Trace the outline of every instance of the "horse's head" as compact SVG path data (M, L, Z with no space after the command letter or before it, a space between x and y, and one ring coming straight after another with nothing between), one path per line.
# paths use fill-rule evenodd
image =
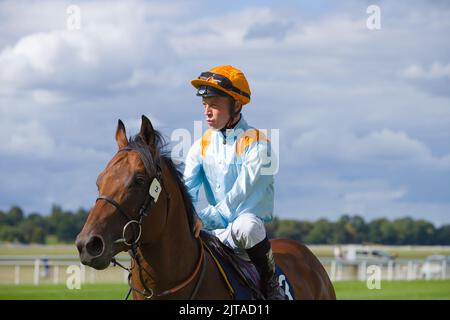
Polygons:
M167 218L165 214L161 214L157 212L168 208L161 202L164 192L160 196L162 171L160 160L158 144L160 140L149 119L142 115L141 132L129 140L127 138L124 124L119 120L116 132L116 139L119 150L99 175L97 181L99 195L80 234L77 236L76 243L82 263L97 269L105 269L110 263L112 258L120 252L130 249L133 244L155 242L164 227ZM145 226L150 225L152 227L142 232L145 227L142 223L145 219Z

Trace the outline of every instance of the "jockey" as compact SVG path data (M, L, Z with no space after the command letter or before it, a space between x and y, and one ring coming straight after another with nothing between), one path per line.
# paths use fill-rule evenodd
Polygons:
M275 265L270 243L267 237L264 222L270 222L273 217L274 193L274 177L270 170L273 159L270 142L263 133L248 125L241 113L243 105L250 102L250 89L243 72L229 65L216 67L202 74L190 82L197 90L197 95L202 97L205 117L209 127L200 139L194 142L187 155L184 173L185 184L194 202L198 201L199 188L203 184L209 205L197 214L194 225L194 233L197 238L201 229L210 230L225 244L231 247L239 254L249 258L255 265L264 283L263 290L267 299L284 299L284 295L275 275Z

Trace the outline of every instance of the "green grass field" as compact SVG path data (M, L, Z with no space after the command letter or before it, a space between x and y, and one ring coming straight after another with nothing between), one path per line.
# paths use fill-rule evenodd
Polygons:
M388 300L408 300L412 299L425 300L450 300L450 280L415 280L413 281L381 281L381 289L368 289L365 282L359 281L348 281L336 282L334 283L336 294L338 299L353 300L373 300L377 299Z
M83 300L120 300L124 298L129 287L125 284L85 284L78 290L76 289L70 290L64 285L17 285L0 285L0 300Z
M381 284L381 289L375 289L369 290L366 286L365 282L351 281L336 282L334 285L338 299L355 300L360 300L383 299L389 300L404 299L441 299L450 300L450 280L443 281L437 280L429 281L419 280L417 281L383 281ZM35 299L50 300L122 300L129 289L126 284L85 284L78 290L69 290L63 285L22 285L18 286L12 285L0 285L0 300L10 299L31 300Z

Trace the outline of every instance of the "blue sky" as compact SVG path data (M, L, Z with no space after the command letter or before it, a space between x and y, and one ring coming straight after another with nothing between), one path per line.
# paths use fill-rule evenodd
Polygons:
M360 214L368 220L383 216L391 219L406 216L427 219L438 225L450 222L450 83L450 4L446 1L257 1L224 3L207 1L38 1L0 1L0 209L7 209L15 203L26 210L47 213L54 202L68 209L89 208L96 197L95 178L116 151L114 133L118 118L124 121L130 135L137 132L141 114L146 114L168 138L177 129L184 128L193 133L195 121L202 121L201 105L189 81L200 73L216 65L231 64L243 70L248 77L252 91L252 102L243 110L248 123L263 129L278 129L280 168L276 178L275 214L280 217L313 220L323 217L333 220L344 214ZM366 8L373 3L381 8L381 30L368 30ZM67 30L68 5L77 5L81 11L81 30Z

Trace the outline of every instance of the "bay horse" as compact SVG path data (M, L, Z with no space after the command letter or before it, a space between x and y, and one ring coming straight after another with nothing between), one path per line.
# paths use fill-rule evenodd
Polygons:
M97 178L99 195L83 227L76 240L76 245L82 263L99 270L107 268L119 252L128 251L131 256L129 284L134 299L228 299L232 298L225 282L210 252L204 250L200 238L195 238L193 231L195 209L184 184L182 175L165 150L164 140L159 132L154 129L149 119L143 115L139 134L127 139L124 123L119 119L115 137L118 147L118 151ZM306 246L291 240L276 239L271 241L275 260L278 266L283 270L291 284L296 299L335 299L334 288L325 270L317 258Z

